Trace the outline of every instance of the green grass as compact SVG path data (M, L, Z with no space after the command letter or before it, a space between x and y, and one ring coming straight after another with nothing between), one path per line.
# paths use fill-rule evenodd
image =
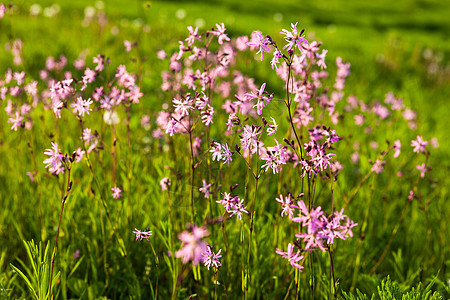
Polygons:
M159 299L169 299L175 286L180 300L197 293L201 298L214 297L214 273L203 268L192 270L172 256L181 246L176 237L190 220L189 189L189 160L186 135L160 141L151 138L151 132L140 128L142 114L150 114L153 121L164 102L170 102L172 96L160 90L160 72L167 68L166 62L156 60L156 50L164 49L169 54L178 49L177 41L185 37L187 26L203 21L205 29L223 21L231 38L259 30L281 42L280 30L298 21L309 39L318 39L328 51L327 61L331 85L336 69L333 61L339 56L352 64L351 74L346 83L345 96L353 94L367 103L382 99L391 90L418 114L417 131L409 131L400 114L394 114L385 122L379 122L372 116L366 120L374 128L370 134L355 126L351 115L346 115L339 126L338 134L344 138L336 148L337 159L345 166L334 188L335 204L339 209L371 167L367 159L375 160L386 147L385 140L401 139L403 155L397 160L388 155L385 172L377 176L371 176L345 211L358 224L353 239L338 242L335 249L335 267L340 291L353 291L357 288L366 294L375 293L379 284L388 275L405 290L421 282L427 285L435 277L432 288L448 298L448 195L450 159L447 150L450 145L447 137L450 89L448 23L450 4L444 1L380 1L364 3L357 1L258 1L105 1L106 26L102 27L95 23L81 27L85 6L93 5L93 1L63 1L59 15L52 18L29 16L30 1L15 1L16 12L0 21L0 45L19 38L24 42L23 57L27 78L37 78L48 56L65 55L71 64L85 48L88 66L92 66L91 57L101 53L111 58L110 79L117 65L126 64L128 71L140 74L139 84L145 95L140 104L131 108L131 145L125 124L117 125L117 172L112 171L113 132L101 119L101 114L92 112L85 125L96 129L105 142L104 150L90 156L95 170L90 171L85 161L72 170L73 188L65 208L56 265L61 274L56 289L58 298L153 298L157 276ZM31 113L34 125L31 131L11 131L3 110L6 104L3 100L0 116L0 234L0 298L30 297L25 282L12 272L10 263L24 271L23 265L30 267L23 241L42 241L53 249L65 181L64 176L53 177L43 168L44 150L50 147L50 141L56 140L65 151L72 151L80 146L78 121L66 110L58 121L40 105ZM260 179L257 198L255 233L253 237L249 298L280 299L288 293L294 300L293 269L273 252L276 247L284 248L293 239L296 229L279 217L279 208L273 199L285 191L300 192L300 182L294 170L287 170L280 174L264 176ZM211 227L210 241L225 252L218 281L225 285L229 300L241 297L241 263L248 253L249 218L240 223L232 220L226 222L226 240L219 225ZM209 158L198 168L195 185L200 187L202 178L222 185L222 192L235 183L240 183L236 193L251 203L255 188L253 179L246 174L244 161L221 167ZM410 140L421 134L426 140L436 136L441 147L432 150L429 163L434 170L416 186L423 198L412 202L405 211L404 221L398 221L405 208L409 191L418 177L415 165L424 162L416 155L411 155ZM242 73L255 78L256 86L266 81L270 90L282 95L281 81L271 72L267 62L251 61L250 56L241 60L239 67ZM329 262L327 254L314 255L317 295L327 295ZM223 211L195 193L195 204L201 221L210 214L218 218ZM135 242L132 229L151 228L156 257L149 244ZM330 211L328 181L319 181L317 187L322 208ZM23 69L12 65L12 53L2 50L0 54L0 74L4 74L8 68ZM374 274L369 273L387 245L393 231L397 230L387 255ZM354 141L360 142L360 165L354 166L350 160ZM162 192L158 181L166 175L174 180L171 193ZM424 54L428 48L437 62L437 71L431 75ZM267 116L273 113L282 120L287 116L284 108L272 105L267 108ZM123 200L111 199L110 190L116 184L124 189ZM140 43L131 54L124 53L124 39ZM221 141L225 139L219 130L210 130L211 138ZM300 285L307 288L310 277L305 272L300 278ZM220 299L225 299L224 287L220 285L216 288ZM369 148L369 141L376 141L380 147L376 152ZM169 219L168 199L173 203L173 220ZM35 172L37 181L31 182L25 172ZM102 198L107 200L110 221L106 216ZM128 119L124 108L118 111L122 121ZM51 6L53 1L38 1L42 7ZM282 122L280 132L287 132L288 124ZM79 260L72 257L76 250L81 251ZM180 9L185 12L185 18L177 18ZM396 178L397 171L403 171L404 178ZM83 74L69 67L78 78ZM116 36L111 31L115 25L119 29ZM264 141L269 145L274 141L269 138ZM219 194L209 199L214 202Z

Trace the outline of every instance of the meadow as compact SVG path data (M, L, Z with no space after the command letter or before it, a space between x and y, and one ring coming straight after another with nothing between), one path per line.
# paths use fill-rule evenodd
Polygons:
M0 299L447 299L450 295L448 197L450 159L448 135L450 84L449 2L441 1L380 1L365 3L354 1L221 1L24 1L0 2L0 276Z

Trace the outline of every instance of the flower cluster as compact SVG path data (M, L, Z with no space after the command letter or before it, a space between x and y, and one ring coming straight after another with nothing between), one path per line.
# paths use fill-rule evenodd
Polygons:
M216 201L216 202L221 204L225 207L226 212L230 214L230 217L236 214L237 220L241 220L242 216L243 212L244 213L248 214L248 210L247 212L245 205L244 207L244 199L240 199L237 195L232 195L234 194L230 193L224 192L226 193L222 193L223 199Z
M302 200L297 201L297 204L293 204L290 193L286 196L281 195L275 200L282 204L282 211L281 216L288 215L290 220L297 223L306 228L306 232L300 232L295 235L305 246L302 250L306 251L317 250L326 251L326 245L332 245L336 238L345 239L353 236L352 229L358 224L353 222L350 218L343 214L344 209L334 212L328 216L324 214L320 206L308 208ZM297 253L293 253L294 245L289 243L287 253L277 248L276 253L288 259L292 266L300 270L302 266L296 263L304 258L299 250ZM298 215L294 216L296 210Z

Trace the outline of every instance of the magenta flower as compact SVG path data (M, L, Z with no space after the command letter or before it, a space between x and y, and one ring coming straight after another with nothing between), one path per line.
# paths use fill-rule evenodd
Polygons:
M418 165L416 167L420 172L420 177L423 178L424 178L425 174L428 170L428 169L425 164L426 163L422 163L424 164Z
M295 236L304 240L305 244L306 242L305 250L310 250L319 248L322 251L326 251L326 250L323 244L324 241L327 237L322 230L322 226L323 226L322 222L315 218L308 223L307 229L307 233L303 233L301 232L296 234Z
M210 188L212 184L207 184L205 180L203 178L202 183L203 181L203 185L200 189L199 187L199 191L203 193L205 198L209 198L210 192Z
M255 54L261 53L261 62L263 59L263 53L265 52L269 53L270 52L270 48L267 46L271 43L270 42L269 38L264 38L264 37L260 31L254 31L252 34L252 39L251 41L246 43L248 46L259 47L258 52Z
M99 54L95 57L93 57L93 63L97 64L96 68L95 66L95 71L101 72L104 68L104 56L103 56Z
M291 195L292 194L288 194L288 196L284 197L280 193L280 197L275 199L277 200L276 201L282 204L282 209L281 216L288 215L290 219L291 218L292 218L294 214L294 208L292 207L293 201L290 199Z
M282 58L283 56L281 52L277 49L276 49L273 54L274 55L272 60L271 61L271 65L273 70L275 67L276 71L278 71L278 67L277 65L279 62L279 58Z
M244 199L242 199L236 198L235 202L232 204L228 212L230 213L230 216L236 215L238 221L242 219L242 214L244 213L248 214L248 212L244 206Z
M288 245L288 251L286 252L282 251L282 250L277 248L275 252L288 260L292 267L297 268L300 272L303 268L303 266L297 263L300 261L305 257L302 255L300 249L298 252L294 253L294 245L290 243Z
M417 139L411 141L411 146L414 147L413 152L419 153L420 152L424 153L426 149L425 146L428 145L428 141L424 141L422 137L423 136L417 136Z
M123 43L126 50L126 52L131 52L133 45L130 41L126 40L124 40L124 43Z
M166 131L164 132L169 133L170 136L172 136L177 132L178 128L178 121L177 121L173 118L172 118L168 121L166 129Z
M212 252L212 247L209 245L208 244L206 251L201 254L203 263L208 269L208 271L212 265L214 269L218 270L221 266L220 257L221 259L222 255L220 255L221 251L221 249L216 253Z
M145 231L138 230L136 227L134 231L133 229L133 232L136 236L136 242L137 240L142 241L144 239L148 241L149 241L149 237L152 235L152 231L149 230Z
M262 110L272 99L272 95L266 96L267 92L265 93L264 88L265 90L266 83L263 83L260 88L261 89L257 90L257 94L253 94L253 92L244 94L249 100L252 99L256 98L257 100L257 104L253 107L257 107L257 112L260 116L262 114Z
M45 166L50 172L55 174L64 173L64 167L62 162L63 158L63 155L62 155L57 143L55 142L51 142L52 148L53 149L46 149L44 153L44 154L49 156L51 156L42 162L45 164L49 164Z
M90 107L90 106L93 102L90 98L87 100L83 100L82 97L78 97L77 100L77 102L72 104L73 110L74 113L78 113L79 116L84 117L84 116L85 113L89 114L89 111L93 111L92 110Z
M214 144L211 148L210 151L212 154L213 161L218 160L216 161L224 160L223 164L228 163L232 161L232 153L229 147L226 143L222 144L218 143L219 142L214 142Z
M291 24L291 31L289 31L285 29L282 30L281 34L285 35L285 39L288 43L283 47L283 49L287 48L288 51L292 49L290 48L297 47L299 51L303 51L302 44L309 44L307 40L300 35L303 33L303 29L300 33L298 33L297 26L298 23L293 24L292 22Z
M0 3L0 18L1 20L4 16L6 11L6 8L4 4L2 3Z
M224 199L216 201L218 203L222 204L227 212L229 213L232 207L237 201L239 198L236 196L226 192L222 194L224 198Z
M199 40L200 42L200 35L198 33L198 27L195 27L195 30L192 26L188 26L187 28L189 32L189 37L184 40L187 42L188 46L190 46L196 41L194 40Z
M218 42L219 44L223 44L223 41L230 41L230 39L227 34L225 34L226 27L225 29L224 23L219 23L221 24L216 24L216 30L212 31L212 34L218 36Z
M393 150L395 151L393 156L396 158L400 155L401 149L401 145L400 140L396 140L395 142L394 140Z
M8 119L8 123L12 123L11 131L12 130L17 131L18 127L20 127L24 124L23 121L24 118L17 112L15 113L16 117L14 118L10 118Z
M267 134L270 135L275 134L277 130L278 125L277 124L274 118L272 116L271 119L272 124L268 124L267 127Z
M78 163L79 162L83 159L85 152L85 151L81 149L81 147L77 148L73 153L75 156L75 158L74 163Z
M181 258L183 263L187 263L188 261L192 261L194 265L199 265L197 264L203 260L202 253L207 252L207 244L201 239L209 235L209 231L203 227L198 227L194 225L192 228L192 232L185 231L179 234L178 237L183 243L183 247L175 253L175 257Z
M114 187L111 189L113 193L112 194L112 195L114 199L118 199L122 196L121 192L122 194L122 190L118 187Z
M171 184L171 182L169 178L167 177L165 177L161 179L160 184L162 190L165 191L163 190L168 190L170 188Z
M383 167L385 163L386 165L386 162L381 160L377 159L373 166L372 165L371 171L376 173L377 174L381 173L382 172L384 168Z

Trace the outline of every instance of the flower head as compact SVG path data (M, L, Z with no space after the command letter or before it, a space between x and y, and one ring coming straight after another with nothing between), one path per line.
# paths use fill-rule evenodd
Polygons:
M301 255L301 251L294 252L294 245L290 243L289 242L287 252L282 251L282 250L277 248L275 252L288 260L291 265L292 266L297 269L301 271L304 267L301 265L297 263L302 260L305 256Z
M300 35L303 33L303 29L300 33L298 33L297 26L298 23L293 24L292 22L291 24L291 31L284 29L281 32L281 34L285 35L285 39L287 43L283 48L283 49L287 48L288 51L292 49L293 48L297 47L299 51L303 51L302 44L309 44L307 40L302 36Z
M64 173L64 167L62 162L63 158L63 155L62 155L57 143L55 142L51 142L52 148L53 149L46 149L44 153L46 155L51 156L42 162L48 165L44 166L52 173L57 174L61 173L59 172Z
M411 141L411 146L414 147L413 152L420 153L418 152L424 153L426 149L425 146L428 145L428 141L424 141L422 137L423 136L417 136L417 139Z
M267 46L271 43L269 38L265 38L260 31L254 31L252 34L252 39L251 41L246 43L248 46L259 47L258 52L255 54L261 53L261 62L263 59L263 53L266 52L270 53L270 48Z
M122 196L121 192L122 194L122 190L118 187L114 187L111 189L113 193L112 194L112 195L114 199L118 199Z
M207 248L207 244L202 239L209 235L209 231L203 227L198 227L194 225L192 228L191 232L185 231L179 234L178 238L182 241L183 245L182 249L181 249L175 253L175 257L180 257L183 263L187 263L188 261L192 261L194 265L199 265L197 264L203 260L202 253L206 252Z
M221 266L220 257L221 259L222 255L220 255L221 251L221 249L216 253L215 254L212 250L212 246L208 245L206 251L202 253L201 252L203 264L208 268L208 271L212 265L214 268L215 269L219 269Z
M133 230L133 232L136 236L136 240L142 241L144 239L148 241L149 241L149 237L152 235L152 231L148 230L144 231L139 230L135 228L135 230Z
M78 97L76 103L73 103L72 106L74 108L73 111L74 113L78 113L78 115L84 117L84 115L85 113L89 114L89 111L93 111L92 110L90 107L90 106L93 102L90 98L87 100L83 100L82 97Z

